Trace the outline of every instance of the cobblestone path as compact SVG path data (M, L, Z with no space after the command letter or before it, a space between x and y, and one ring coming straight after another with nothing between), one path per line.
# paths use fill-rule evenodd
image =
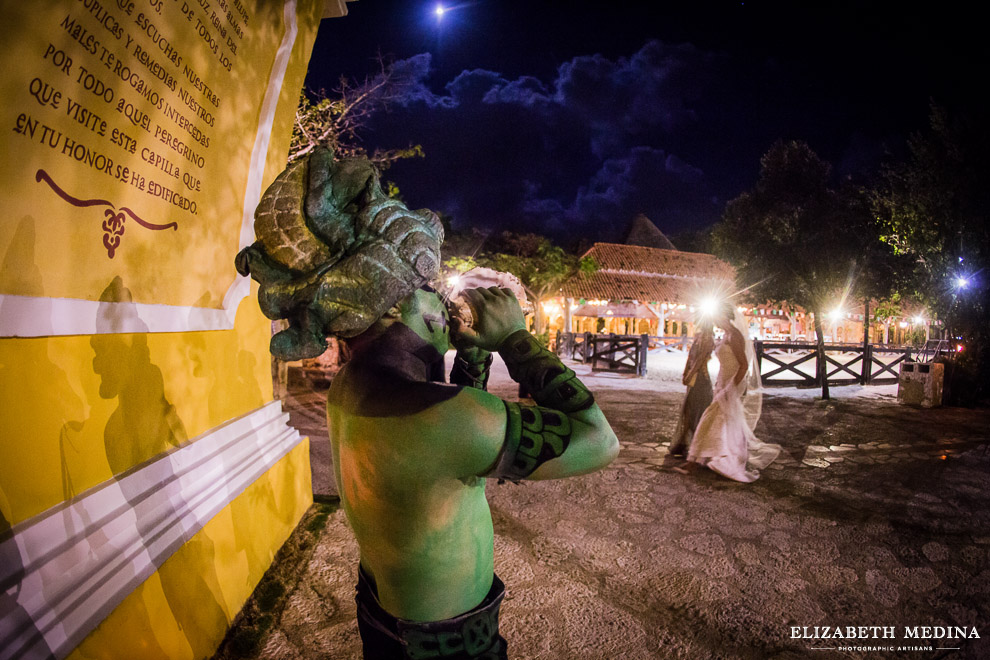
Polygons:
M736 484L704 470L690 476L675 472L666 452L681 397L676 393L612 388L595 394L623 445L619 458L605 471L573 479L517 485L491 483L488 488L496 533L496 570L509 587L502 613L502 630L513 658L577 659L620 658L751 659L846 658L989 658L990 649L990 411L953 409L917 410L879 399L847 399L824 403L808 398L766 397L757 436L782 445L785 451L754 484ZM253 658L360 658L353 599L357 548L341 511L328 518L321 537ZM795 639L795 626L894 626L897 639ZM904 639L905 627L976 628L981 638ZM870 646L896 649L879 653L854 649ZM922 647L926 651L897 651L897 647Z

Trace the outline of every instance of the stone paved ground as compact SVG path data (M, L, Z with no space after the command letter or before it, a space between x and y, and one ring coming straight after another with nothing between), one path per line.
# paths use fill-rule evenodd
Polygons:
M513 658L753 658L990 658L990 410L951 409L918 410L897 405L896 400L844 398L825 403L809 398L767 397L757 435L784 446L782 456L753 484L735 484L706 471L686 476L670 469L677 464L665 454L682 394L630 381L628 390L613 381L595 394L623 445L618 460L603 472L561 481L488 486L496 533L496 569L509 588L502 612L502 630ZM297 578L251 658L360 658L352 594L358 553L341 510L328 517L318 543L297 568ZM895 626L898 639L857 641L792 639L792 626ZM982 639L944 639L927 642L902 639L904 626L975 626ZM316 428L323 411L319 396L302 394L293 417ZM842 646L923 646L927 651L845 651ZM511 396L511 384L493 383L495 393ZM236 657L227 647L217 657Z

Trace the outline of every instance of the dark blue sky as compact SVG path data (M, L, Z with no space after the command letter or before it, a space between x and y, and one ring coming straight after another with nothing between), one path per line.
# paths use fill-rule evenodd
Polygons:
M363 137L368 150L422 144L427 158L400 162L385 174L400 187L408 204L450 213L457 228L534 230L562 239L620 240L633 214L644 212L667 234L705 227L717 221L726 202L755 183L761 156L776 139L804 139L843 176L875 172L885 149L902 150L904 136L925 126L930 98L953 107L980 96L986 59L985 37L972 8L955 11L947 4L912 7L906 3L616 2L489 0L445 3L450 9L439 22L433 12L437 2L361 0L349 4L349 16L322 23L306 84L311 89L332 88L341 74L357 80L372 72L378 51L393 58L411 83L404 99L373 119Z

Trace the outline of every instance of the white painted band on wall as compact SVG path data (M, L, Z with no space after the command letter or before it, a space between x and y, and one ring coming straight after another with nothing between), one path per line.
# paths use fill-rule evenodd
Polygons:
M282 412L280 401L272 401L266 406L228 422L183 445L12 528L11 533L0 541L0 659L49 657L49 652L60 659L72 651L114 608L208 522L302 441L299 432L287 425L289 414Z
M138 332L176 332L233 329L237 306L250 292L250 280L235 274L232 254L230 260L231 274L237 277L225 293L221 309L134 303L113 303L76 299L37 297L0 294L0 337L33 337ZM253 242L253 216L261 197L264 167L270 143L276 109L290 58L298 33L297 0L285 0L283 7L284 32L274 60L260 112L259 123L252 151L244 197L244 210L238 245L242 248ZM97 321L102 317L117 317L121 321L107 330L107 324Z

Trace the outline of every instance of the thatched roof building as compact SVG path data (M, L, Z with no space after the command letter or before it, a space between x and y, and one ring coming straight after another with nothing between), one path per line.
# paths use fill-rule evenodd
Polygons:
M598 270L589 277L576 276L565 282L560 291L562 297L578 300L638 301L642 303L693 304L706 292L732 291L735 272L730 265L709 254L684 252L673 249L665 249L608 243L595 243L585 256L593 258L598 265Z

